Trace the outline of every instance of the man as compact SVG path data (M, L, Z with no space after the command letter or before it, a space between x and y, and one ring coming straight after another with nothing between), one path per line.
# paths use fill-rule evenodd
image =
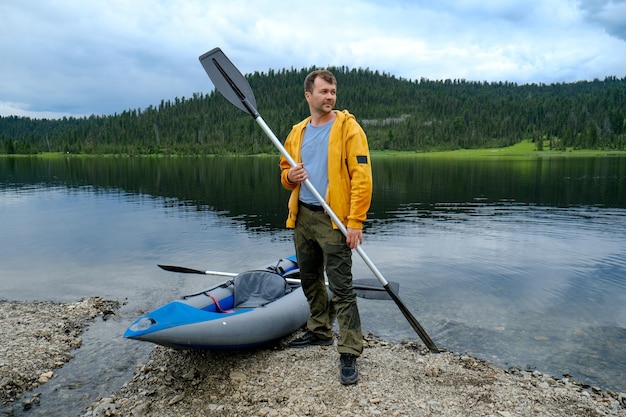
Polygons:
M288 203L289 213L286 227L294 229L294 240L302 286L310 308L310 314L305 335L293 341L291 347L302 347L313 345L332 345L332 323L336 315L340 332L337 349L340 354L340 382L345 385L357 383L359 377L356 360L363 350L363 339L355 292L352 287L352 267L351 250L363 243L362 226L371 202L372 178L369 151L366 136L354 117L346 110L341 111L333 110L336 100L337 83L333 74L326 70L317 70L307 76L304 83L304 94L309 106L310 116L293 127L285 142L285 148L297 163L293 168L283 156L280 161L282 185L292 192ZM302 181L308 180L331 208L347 229L346 237L332 221L319 202ZM327 275L330 289L333 295L329 302L324 277L324 270Z

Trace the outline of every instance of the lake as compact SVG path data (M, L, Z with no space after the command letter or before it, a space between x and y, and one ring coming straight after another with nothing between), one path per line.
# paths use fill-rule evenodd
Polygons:
M400 282L400 297L439 347L461 353L467 352L506 368L535 369L554 376L569 375L580 382L626 393L626 157L593 157L451 159L415 156L387 156L376 154L372 158L374 174L374 198L365 231L363 248L387 280ZM55 373L55 378L35 391L42 393L42 406L29 411L27 415L76 415L99 396L110 395L132 376L136 364L145 361L153 345L122 339L122 333L138 315L170 300L220 281L219 277L177 274L160 270L157 263L228 272L258 268L293 253L292 232L284 228L288 193L279 186L278 156L259 157L139 158L94 157L40 158L0 158L0 298L10 300L47 300L72 302L84 297L99 296L125 302L114 319L92 324L73 360ZM358 299L364 330L394 342L420 340L392 301ZM354 271L356 278L374 278L356 253Z

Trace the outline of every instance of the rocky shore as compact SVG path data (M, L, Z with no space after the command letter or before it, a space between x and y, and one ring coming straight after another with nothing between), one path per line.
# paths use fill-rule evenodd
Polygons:
M449 352L433 354L417 344L390 344L368 335L363 354L358 361L362 381L353 386L342 386L338 379L338 355L334 347L287 348L288 339L275 346L256 350L229 352L179 351L155 346L148 362L137 366L133 377L119 391L97 401L79 415L85 417L118 416L138 417L249 416L465 416L550 416L563 417L626 416L626 396L579 383L567 378L557 378L536 372L498 368L482 360ZM85 326L97 316L105 318L117 307L117 302L92 298L69 304L0 302L0 329L2 340L0 347L0 399L3 405L12 404L26 408L35 406L46 407L27 391L55 376L54 370L70 360L72 350L80 347L80 336Z
M104 300L98 297L92 297L75 303L31 302L0 301L0 404L4 406L19 401L21 395L54 377L54 371L70 360L74 349L80 348L82 341L80 337L87 325L99 316L105 319L119 307L119 302ZM37 396L28 398L21 398L23 408L27 409L40 403Z

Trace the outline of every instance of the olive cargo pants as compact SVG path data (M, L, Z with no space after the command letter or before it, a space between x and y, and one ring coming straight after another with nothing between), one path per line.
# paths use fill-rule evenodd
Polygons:
M294 236L294 240L302 287L310 308L310 314L307 325L308 330L320 337L326 339L332 338L332 325L335 318L338 322L340 333L337 349L339 353L349 353L359 356L363 349L363 339L360 319L355 292L352 287L352 264L351 251L341 231L333 229L329 216L322 211L313 211L301 206L299 208ZM333 299L329 300L324 278L325 269Z

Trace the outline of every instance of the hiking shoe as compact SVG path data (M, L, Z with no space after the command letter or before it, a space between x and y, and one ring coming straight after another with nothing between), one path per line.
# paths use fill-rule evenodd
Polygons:
M299 348L313 345L318 346L329 346L333 344L333 339L324 339L320 338L313 333L307 330L304 335L292 341L290 344L291 347Z
M340 356L340 381L343 385L347 385L354 384L359 380L359 375L356 363L357 356L347 353L342 353Z

